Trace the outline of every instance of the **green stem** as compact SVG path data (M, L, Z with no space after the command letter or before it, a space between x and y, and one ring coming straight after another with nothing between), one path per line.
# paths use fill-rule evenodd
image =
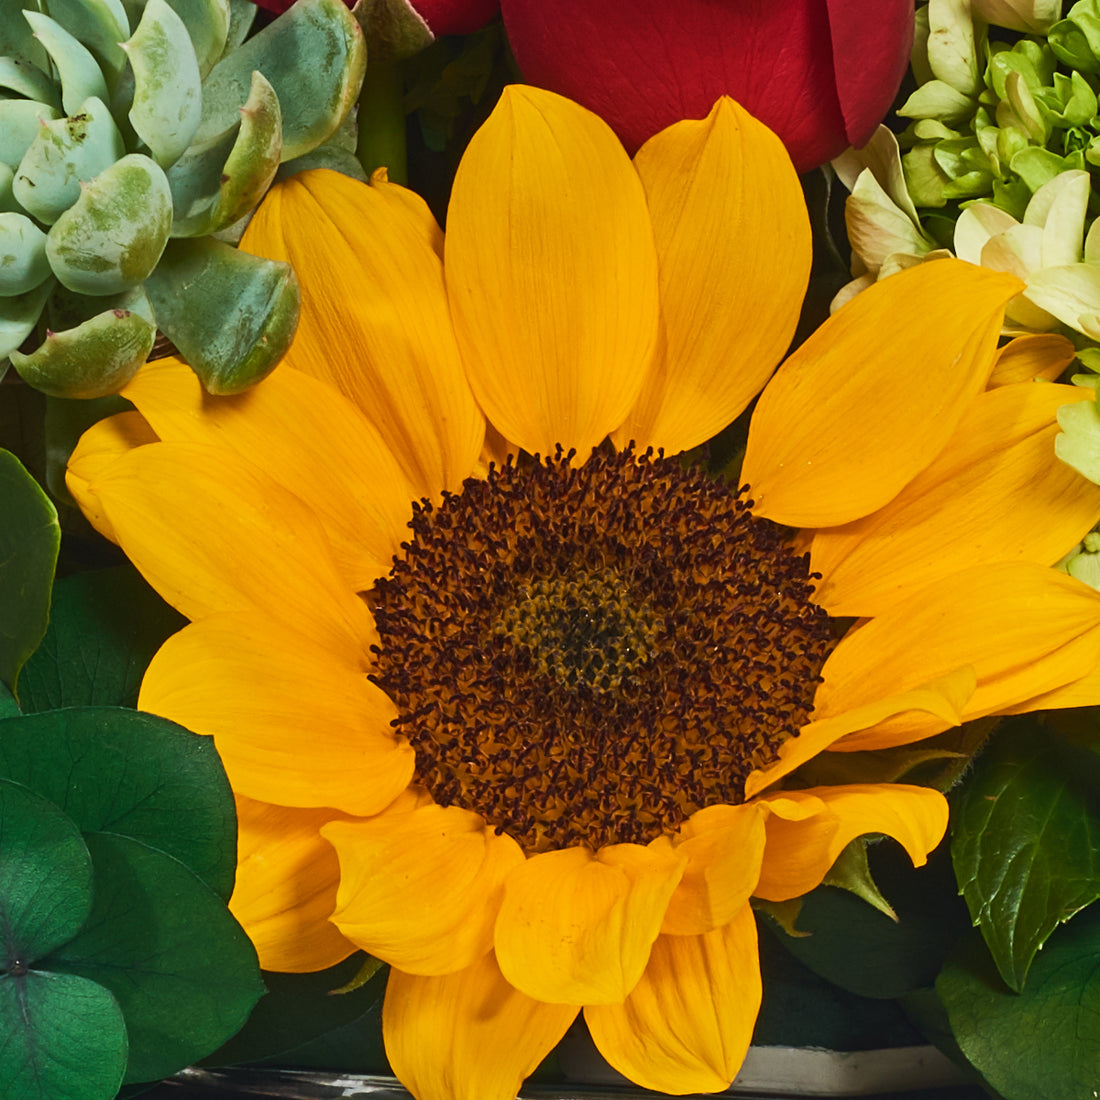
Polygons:
M403 184L407 182L406 121L399 69L394 62L371 62L368 66L359 99L357 157L368 175L379 167L386 167L391 181Z

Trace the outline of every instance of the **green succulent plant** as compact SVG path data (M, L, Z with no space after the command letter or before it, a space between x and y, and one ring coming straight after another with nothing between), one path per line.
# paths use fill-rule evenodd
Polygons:
M238 392L259 380L277 363L293 337L300 305L296 281L289 266L249 255L233 248L234 228L263 197L282 164L310 153L333 137L355 102L366 70L366 50L360 26L339 0L302 0L249 38L256 7L245 0L0 0L0 376L10 364L31 385L52 396L90 398L116 393L147 359L159 330L169 338L212 394Z

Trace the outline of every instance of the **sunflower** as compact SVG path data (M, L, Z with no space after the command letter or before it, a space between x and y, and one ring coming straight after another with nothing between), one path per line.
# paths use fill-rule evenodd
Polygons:
M793 336L810 264L810 235L799 183L779 141L731 100L653 137L631 161L597 117L550 92L511 87L471 143L455 178L445 239L421 199L376 174L369 186L326 171L304 172L270 191L242 246L293 263L303 288L302 324L284 366L246 395L208 398L185 366L170 359L146 366L124 391L135 407L85 434L70 464L70 487L88 516L192 622L159 650L144 678L139 705L214 737L239 801L239 872L232 905L269 970L320 970L361 948L390 964L382 1026L393 1070L420 1100L508 1100L581 1011L600 1051L639 1085L677 1094L726 1088L750 1042L761 993L752 897L784 901L815 887L854 837L884 833L920 864L945 832L947 807L938 791L894 782L808 786L791 773L818 755L904 745L981 715L1099 700L1100 595L1049 568L1100 516L1100 490L1049 457L1057 406L1089 395L1065 386L1000 381L1030 370L1028 345L999 357L996 337L1016 280L949 259L880 282L836 314L771 375ZM760 390L738 490L676 458L732 421Z

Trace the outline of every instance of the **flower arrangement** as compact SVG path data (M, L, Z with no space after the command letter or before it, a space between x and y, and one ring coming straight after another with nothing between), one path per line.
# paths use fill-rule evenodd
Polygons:
M1100 1076L1096 958L1100 670L1100 476L1088 309L1072 316L1039 291L1053 278L1063 305L1090 264L1091 141L1096 107L1089 0L1064 15L1051 3L933 0L914 15L908 4L687 5L484 2L208 3L67 1L46 11L10 0L33 33L0 31L0 148L13 246L0 426L0 1035L0 1096L21 1100L131 1096L170 1075L222 1094L252 1065L393 1076L417 1100L513 1100L532 1078L551 1091L571 1075L569 1050L588 1041L615 1074L654 1095L725 1092L775 1022L782 973L892 1024L904 1047L940 1047L960 1089L1011 1100L1088 1097ZM830 312L829 219L813 180L844 181L852 284ZM120 180L120 164L165 182L164 203ZM76 183L56 209L40 205L49 170ZM63 333L50 326L76 296L84 319ZM117 277L137 240L141 270L123 287ZM74 265L106 281L70 286ZM911 45L914 85L898 92Z

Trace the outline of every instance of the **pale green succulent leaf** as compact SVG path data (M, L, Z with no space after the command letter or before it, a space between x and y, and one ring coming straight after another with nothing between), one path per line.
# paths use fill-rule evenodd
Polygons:
M1045 268L1036 272L1029 278L1026 298L1068 326L1080 332L1087 334L1083 318L1093 317L1100 313L1100 267L1090 264L1078 263L1066 266Z
M46 235L25 215L13 212L0 213L0 296L13 297L34 289L43 283L50 275L50 268L45 249Z
M143 282L156 266L168 239L172 217L171 191L163 171L152 159L140 154L130 154L116 162L84 187L76 203L59 217L48 233L47 252L52 269L64 286L79 293L102 295L117 293Z
M56 109L62 107L55 83L37 66L14 57L0 57L0 88L14 93L19 96L51 105Z
M85 46L56 21L36 11L27 11L23 14L57 69L62 91L62 107L68 113L75 113L87 98L94 96L106 101L108 97L108 89L101 69L95 58Z
M62 213L78 200L82 182L88 182L125 155L123 139L108 109L102 101L93 97L85 102L73 117L53 120L43 125L19 164L13 184L14 195L26 211L46 225L52 225Z
M366 64L366 51L362 31L341 0L298 0L291 8L216 65L203 88L203 119L195 141L206 142L229 130L249 95L252 71L261 71L277 94L283 114L282 157L284 161L303 155L329 138L353 106L362 83Z
M48 55L34 36L30 26L23 17L24 0L0 0L0 56L12 57L35 64L44 71L49 67Z
M109 86L113 87L125 65L125 56L120 46L130 35L130 22L121 0L49 0L48 6L51 17L87 46L99 63Z
M12 169L17 168L25 152L37 135L43 122L60 117L60 112L47 104L35 101L19 99L0 100L0 132L5 136L0 145L0 161Z
M273 180L281 159L281 112L277 95L259 71L253 73L249 98L240 114L240 125L217 142L200 150L193 147L168 173L176 210L172 237L192 237L216 232L234 223L256 206Z
M107 309L74 329L49 333L41 345L27 356L16 351L11 354L12 365L29 385L52 397L89 399L116 393L128 382L147 359L156 337L156 327L137 314L120 309Z
M956 89L942 80L933 80L916 89L897 112L900 116L918 119L934 118L946 122L951 122L964 120L972 116L977 106L977 100Z
M371 63L397 61L413 56L436 40L427 23L408 0L359 0L351 10L363 30Z
M365 183L369 182L369 176L355 153L348 150L339 137L335 136L301 156L280 165L275 177L276 181L281 181L303 171L321 169L335 171Z
M162 168L170 166L183 154L194 138L202 115L202 89L198 60L186 26L178 14L163 0L148 0L140 22L132 37L123 46L134 73L134 99L128 117L136 133Z
M5 360L24 342L34 329L41 315L43 307L55 283L52 277L36 288L24 294L11 298L0 297L0 361Z
M1057 420L1062 432L1055 440L1055 453L1058 458L1075 469L1090 481L1100 484L1100 412L1095 401L1082 401L1062 406L1058 411Z
M172 0L172 7L186 26L198 63L201 78L205 78L220 58L225 48L231 20L229 0Z
M21 208L14 196L13 190L14 170L0 161L0 212L11 211L20 212Z
M229 0L230 20L225 43L220 60L240 47L249 33L259 8L250 0Z
M173 342L211 394L239 393L269 374L289 347L297 325L301 297L290 265L250 255L209 237L172 240L162 260L144 287L156 311L159 326Z
M119 310L135 313L144 318L151 326L156 327L155 313L142 285L116 295L102 296L90 296L73 293L58 284L46 302L44 316L50 329L57 332L75 328L106 310Z

